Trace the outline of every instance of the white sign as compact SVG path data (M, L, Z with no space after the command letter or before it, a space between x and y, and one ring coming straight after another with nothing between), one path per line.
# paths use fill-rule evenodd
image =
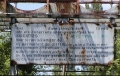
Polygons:
M17 23L17 24L12 25L12 34L11 32L12 40L12 50L11 59L15 61L18 64L25 64L29 63L42 64L87 64L91 65L95 64L106 65L111 64L114 59L114 35L114 28L110 28L105 24L100 24L99 26L94 24L79 24L69 25L49 24L31 24L27 25L25 24L21 24Z

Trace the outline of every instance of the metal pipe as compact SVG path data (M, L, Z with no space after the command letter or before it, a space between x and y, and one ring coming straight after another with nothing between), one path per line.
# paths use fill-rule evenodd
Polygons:
M63 65L62 76L65 76L66 66L67 65Z
M15 76L15 66L11 66L10 69L10 76Z

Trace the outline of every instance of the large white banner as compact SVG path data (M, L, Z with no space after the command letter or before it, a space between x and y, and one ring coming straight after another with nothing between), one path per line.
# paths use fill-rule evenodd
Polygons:
M92 24L84 24L86 23L81 24L67 25L68 24L63 25L55 24L27 24L29 25L23 24L18 23L13 25L12 26L12 30L11 34L12 38L12 48L11 59L17 63L18 64L26 64L30 63L39 64L81 64L94 65L98 64L103 65L107 65L113 62L114 58L114 28L109 28L107 24L102 24L98 25Z

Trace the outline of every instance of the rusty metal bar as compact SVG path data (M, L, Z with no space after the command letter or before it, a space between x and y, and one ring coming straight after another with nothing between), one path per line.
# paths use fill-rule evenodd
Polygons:
M53 23L55 19L56 18L16 18L18 22L25 23ZM94 18L88 19L90 18L81 18L80 19L81 24L82 23L107 23L111 21L109 21L110 19L109 18L103 19L105 18L100 18L98 19ZM79 19L79 18L70 18L71 19L75 20L74 21L74 23L79 23L78 19ZM118 18L116 18L115 21L116 23L120 23L120 19ZM6 22L4 21L9 22L10 22L10 20L0 20L2 22Z
M35 2L42 3L46 3L46 0L7 0L10 2L14 2L12 3L17 2ZM50 2L75 2L75 0L50 0Z
M42 18L48 18L48 14L45 13L2 13L2 14L0 14L0 17L3 17L4 18L5 17L6 18L6 16L5 15L15 15L15 17L17 17L17 18L41 18L42 17ZM119 15L117 13L81 13L79 15L84 16L84 15L87 16L88 15L88 16L96 15L101 17L101 16L105 16L105 15L113 15L116 16ZM77 15L73 13L73 14L70 14L70 13L61 13L61 15L57 14L57 13L49 13L49 15L51 15L52 18L54 18L58 16L60 17L61 15L66 15L67 17L75 17L73 15ZM52 16L53 16L53 17ZM79 16L80 17L80 16Z
M106 13L103 11L98 11L100 12L90 13L80 13L84 15L84 14L87 15L92 15L99 14L108 15L112 14L110 15L117 15L117 13ZM38 12L40 13L1 13L0 15L5 14L21 14L19 15L26 14L33 14L31 15L37 14L35 15L39 14L37 15L43 15L47 13L42 13ZM49 13L52 15L56 14L58 13ZM66 15L71 13L65 13ZM62 14L64 14L63 12ZM103 13L102 14L102 12L103 12Z
M118 14L120 14L120 0L119 0L118 7Z
M95 1L85 1L79 0L79 4L83 4L92 3L97 3L110 4L118 4L119 1L111 1L113 2L109 1L100 1L102 2L98 1L94 2ZM11 3L20 2L31 2L42 3L46 3L46 0L7 0ZM75 2L75 0L50 0L50 2Z
M46 0L47 6L47 14L49 14L49 0Z
M62 72L62 70L37 70L37 72ZM64 71L67 72L101 72L99 71Z
M77 10L76 14L79 15L79 0L76 0L76 4L77 6L76 10Z
M39 23L44 22L54 22L55 19L53 18L30 18L32 19L26 18L17 18L18 22L20 21L21 22L33 22L31 23L37 22L41 22ZM106 22L106 23L111 21L109 21L110 19L109 18L103 19L104 18L99 19L93 18L94 19L90 18L92 19L86 19L88 18L82 19L81 17L80 21L83 22L95 22L93 23L98 22L102 22L100 23ZM79 18L70 18L74 20L74 23L79 22L78 19ZM114 22L120 22L120 19L115 19L116 21Z
M4 13L6 13L6 9L7 5L6 4L6 0L4 0Z
M85 4L96 3L109 4L118 4L119 1L111 1L113 2L109 1L111 2L103 1L105 2L79 2L79 4Z

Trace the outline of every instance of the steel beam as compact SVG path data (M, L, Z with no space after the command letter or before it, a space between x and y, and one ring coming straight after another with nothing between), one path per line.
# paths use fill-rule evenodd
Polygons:
M4 0L4 13L6 13L6 6L7 8L6 0Z
M114 1L103 1L99 2L101 1L98 1L94 2L96 1L91 1L87 0L85 1L79 0L79 4L85 4L89 3L87 4L92 3L96 3L109 4L118 4L119 0L118 1L112 0ZM24 3L22 2L26 3L27 2L31 2L34 3L32 2L41 3L46 3L46 0L7 0L11 3L20 2ZM50 0L50 2L75 2L77 0Z
M55 13L48 13L47 15L46 11L45 13L2 13L1 12L0 17L5 18L3 17L7 17L8 14L9 16L13 15L17 18L48 18L48 15L52 15L51 16L51 18L62 17L62 16L61 15L65 15L65 16L70 17L75 17L75 15L79 15L80 16L76 16L79 17L83 16L87 18L86 16L91 16L89 17L93 16L94 18L95 15L101 17L114 16L119 16L118 13L98 13L100 12L96 13L81 13L77 14L73 13L60 13L62 14L60 15L61 14ZM49 8L48 6L48 10L49 12Z
M46 0L47 6L47 14L49 14L49 0Z
M79 15L81 13L79 12L80 10L79 6L80 8L79 4L79 0L76 0L77 9L75 10L77 10L76 14Z

